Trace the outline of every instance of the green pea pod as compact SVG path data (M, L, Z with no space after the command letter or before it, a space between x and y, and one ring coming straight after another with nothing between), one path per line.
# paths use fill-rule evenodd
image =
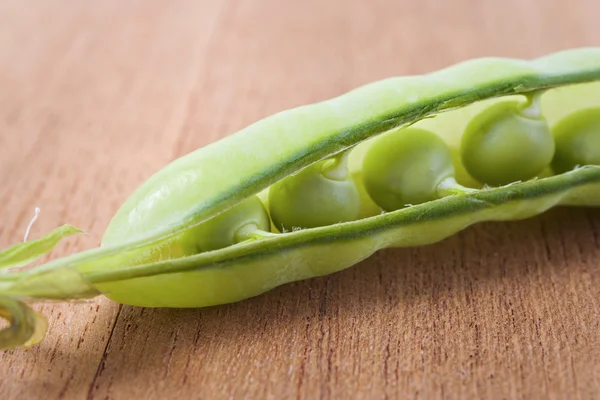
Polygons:
M557 205L600 206L600 165L584 165L559 174L551 173L523 182L489 189L471 177L461 163L459 152L462 132L473 117L496 102L542 91L541 108L550 125L581 109L600 106L600 48L580 48L553 54L530 61L499 58L474 59L425 75L393 78L369 84L333 99L281 112L255 123L234 134L172 162L141 185L116 213L105 231L101 247L58 259L32 269L0 275L0 295L5 298L74 299L102 294L120 303L148 307L201 307L238 301L260 294L286 283L332 273L352 266L382 248L424 245L437 242L477 222L526 219ZM319 162L350 150L348 169L360 181L362 159L378 135L412 125L440 135L451 151L457 183L472 188L466 191L443 190L450 195L384 213L363 191L359 193L363 206L360 219L274 234L265 229L263 214L268 208L268 188ZM237 225L220 230L219 247L202 246L203 224L217 224L220 217ZM240 217L239 204L257 195L266 207L252 208L253 222L250 227Z

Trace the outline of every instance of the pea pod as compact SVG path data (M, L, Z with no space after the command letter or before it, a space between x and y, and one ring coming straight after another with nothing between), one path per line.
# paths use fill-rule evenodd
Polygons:
M0 308L5 314L24 307L27 299L70 299L91 297L101 294L119 303L149 307L201 307L239 301L289 282L328 274L350 267L382 248L426 245L443 239L477 222L526 219L557 205L600 206L600 165L581 165L558 174L551 173L515 184L490 188L480 186L461 162L461 137L471 119L498 102L540 92L541 111L550 126L582 109L600 106L600 48L581 48L552 54L532 61L497 58L473 59L427 75L392 78L367 85L333 99L281 112L172 162L141 185L118 210L104 233L101 247L55 260L33 269L0 275ZM352 191L353 201L360 200L360 210L354 209L340 222L319 220L304 229L272 233L267 210L286 210L291 196L268 196L271 186L305 173L322 173L315 166L348 153L348 173L342 178L362 180L363 159L380 134L398 132L410 126L436 134L448 145L457 183L471 189L462 191L439 190L436 197L386 213L359 181ZM22 345L35 330L30 327L17 336L6 333L0 337L3 346ZM315 215L328 215L326 200L319 191L307 205ZM208 240L218 230L217 241ZM312 190L312 183L301 190Z

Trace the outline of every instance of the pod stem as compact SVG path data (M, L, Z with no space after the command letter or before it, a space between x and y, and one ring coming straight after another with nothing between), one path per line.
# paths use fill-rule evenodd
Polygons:
M322 175L328 179L341 181L347 179L349 175L348 162L349 156L351 148L339 153L334 156L329 160L324 163L321 171Z
M528 118L540 118L542 115L541 102L541 98L544 92L542 91L536 91L534 92L525 94L527 101L523 106L521 110L522 115Z
M437 193L440 198L453 195L467 194L477 192L478 190L464 186L460 184L456 181L455 177L451 176L444 179L439 184L436 189Z
M250 240L257 240L272 237L278 236L277 234L265 231L260 229L257 224L253 223L248 223L237 230L234 235L235 242L239 243Z

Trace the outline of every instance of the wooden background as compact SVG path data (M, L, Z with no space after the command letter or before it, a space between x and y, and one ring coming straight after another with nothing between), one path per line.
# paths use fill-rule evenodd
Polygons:
M375 399L408 398L429 399L598 399L600 383L600 211L594 210L557 209L525 222L480 224L438 244L420 248L382 251L359 265L332 276L287 285L264 295L236 304L199 310L161 310L121 306L101 298L82 304L36 304L51 322L47 339L34 349L0 353L0 399ZM425 73L468 58L483 56L535 57L570 47L598 45L600 4L595 0L565 2L561 0L420 0L382 0L94 1L0 1L0 243L2 247L20 241L36 205L43 210L31 233L35 238L61 224L72 223L90 234L68 240L51 254L55 257L96 246L111 216L133 189L168 161L229 134L261 118L287 108L332 97L373 80L396 75Z

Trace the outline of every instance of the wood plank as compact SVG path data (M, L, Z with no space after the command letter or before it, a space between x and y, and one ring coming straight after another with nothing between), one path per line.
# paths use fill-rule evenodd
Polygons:
M600 211L561 208L527 221L481 224L431 247L382 251L351 269L327 277L291 284L245 302L199 310L162 310L120 306L101 298L82 304L46 304L36 306L50 318L50 333L42 344L29 351L17 350L0 354L0 398L180 399L385 398L560 398L591 399L600 389L600 273ZM24 4L15 0L0 4L0 144L0 247L19 241L36 205L43 210L32 232L35 237L67 221L83 228L90 234L69 240L50 255L54 257L96 246L113 212L136 186L171 159L232 133L258 119L280 110L333 97L364 83L390 76L428 72L471 57L489 56L534 57L565 48L596 45L600 30L596 20L600 5L590 0L567 5L557 0L458 1L282 1L270 0L142 2L80 2L40 1Z

